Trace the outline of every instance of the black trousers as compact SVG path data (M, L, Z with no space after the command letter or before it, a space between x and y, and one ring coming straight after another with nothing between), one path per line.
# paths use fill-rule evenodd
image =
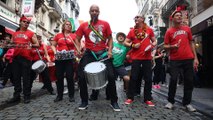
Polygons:
M82 100L82 102L88 102L88 89L86 80L84 72L84 67L88 64L92 62L96 61L95 57L93 56L91 52L87 50L84 54L84 55L81 60L78 67L79 67L78 70L79 83L80 89L80 96ZM104 63L106 66L107 75L108 79L107 89L106 89L109 96L110 99L111 97L111 102L114 103L112 102L117 102L118 99L116 89L116 84L115 82L116 78L114 72L113 73L114 69L113 67L112 60L110 59L106 60L105 59Z
M73 59L69 59L71 60L57 60L55 61L56 71L56 75L57 79L56 83L57 89L57 93L59 98L63 98L64 84L64 77L66 74L67 86L68 90L68 94L70 98L73 97L74 97L74 82L73 78L74 74L73 63Z
M184 82L184 94L182 102L183 105L187 105L191 103L193 87L194 87L193 82L194 73L193 64L193 60L178 60L176 61L170 61L170 73L171 77L169 85L168 100L170 102L173 104L175 103L175 97L177 86L178 75L179 75L181 69L183 70Z
M137 82L141 74L143 74L143 77L145 81L144 90L144 101L145 101L149 100L148 101L152 100L151 92L152 88L152 75L151 64L151 60L133 60L132 64L131 75L129 83L129 86L127 94L128 99L130 99L134 100L134 96L136 84L136 80ZM141 67L142 64L142 69Z
M45 88L50 92L54 91L53 90L52 84L50 78L48 68L47 66L40 74L42 78L44 85ZM37 77L37 73L35 71L31 70L31 88L33 84L33 82L36 78ZM32 64L36 62L37 61L33 61Z
M14 83L14 97L20 97L20 93L22 92L22 83L23 85L23 90L24 98L29 98L31 95L31 82L30 78L31 66L31 61L21 56L18 56L14 58L12 64L12 69L13 67L12 71Z

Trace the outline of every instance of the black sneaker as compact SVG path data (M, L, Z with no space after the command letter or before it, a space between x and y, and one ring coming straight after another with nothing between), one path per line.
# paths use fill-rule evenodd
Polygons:
M78 109L80 110L84 110L87 109L88 105L88 103L86 102L82 102Z
M121 111L121 110L117 102L113 102L115 103L111 103L111 107L112 107L114 111Z
M12 103L17 103L21 101L20 97L14 97L9 100L5 102L9 104Z

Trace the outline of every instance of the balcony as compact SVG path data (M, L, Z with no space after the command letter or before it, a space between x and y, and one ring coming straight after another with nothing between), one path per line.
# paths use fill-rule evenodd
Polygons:
M69 18L67 14L66 13L62 13L62 20L65 20Z
M189 6L189 2L188 4L187 0L169 0L164 6L162 9L162 18L166 19L169 18L170 14L175 10L177 5L184 5Z
M62 14L62 9L58 3L57 4L56 0L51 0L49 4L49 5L51 8L49 10L49 14L50 18L54 18L53 19L55 18L57 19L61 18Z
M153 15L158 15L159 11L159 4L156 0L152 5L150 9L150 13Z

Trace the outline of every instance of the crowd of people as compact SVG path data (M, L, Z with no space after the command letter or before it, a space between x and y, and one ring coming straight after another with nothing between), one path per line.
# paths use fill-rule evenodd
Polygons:
M65 20L62 26L61 32L57 34L49 39L49 44L44 44L42 41L42 36L33 32L28 29L30 23L30 19L23 15L20 19L20 25L16 32L11 36L5 36L5 40L7 39L16 45L28 44L29 46L25 48L20 48L16 47L8 49L2 56L2 60L6 63L6 75L3 85L5 86L9 78L14 87L14 91L13 98L6 102L10 103L19 102L21 101L21 94L23 91L23 100L25 104L30 103L31 97L31 90L33 86L33 82L40 74L40 81L44 84L42 88L47 90L52 95L57 94L53 102L58 102L63 100L64 84L64 78L66 78L67 83L69 102L75 102L75 92L74 88L75 84L75 79L77 78L80 91L81 104L78 109L83 110L87 108L89 100L98 100L99 89L93 88L91 95L88 95L88 79L89 79L85 73L85 66L94 62L102 62L105 66L107 80L106 89L106 99L110 100L110 104L114 111L120 111L120 110L116 88L116 79L119 77L124 81L124 92L126 92L126 100L124 100L125 105L134 104L134 96L140 94L142 80L144 80L143 104L144 103L151 107L155 106L152 95L152 88L160 88L159 82L166 83L165 78L166 72L164 64L166 61L166 55L169 59L169 74L172 76L169 82L168 103L164 106L171 110L174 106L175 101L174 99L176 91L178 78L180 71L183 71L184 92L183 103L187 110L192 111L197 111L194 107L190 105L192 97L194 73L197 69L199 63L196 54L191 31L189 27L182 25L182 15L181 11L176 10L171 14L173 26L166 31L164 45L158 46L153 30L145 22L145 16L141 15L136 15L134 19L135 23L134 27L130 29L127 35L122 32L117 33L116 38L117 41L113 41L111 28L108 22L98 18L100 13L98 5L92 5L89 10L91 21L82 23L75 33L72 32L72 25L70 21ZM44 69L40 72L31 69L31 66L39 60L44 61ZM131 68L130 72L125 69L127 60ZM85 39L85 47L82 49L81 42L83 36ZM53 80L56 84L56 94L52 86ZM80 58L80 61L75 60ZM77 62L77 68L75 65Z

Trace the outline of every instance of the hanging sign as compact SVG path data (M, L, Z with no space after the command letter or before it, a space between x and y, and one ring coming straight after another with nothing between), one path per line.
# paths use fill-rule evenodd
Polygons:
M23 0L22 3L22 12L20 12L26 16L33 16L34 15L35 1L36 0Z

